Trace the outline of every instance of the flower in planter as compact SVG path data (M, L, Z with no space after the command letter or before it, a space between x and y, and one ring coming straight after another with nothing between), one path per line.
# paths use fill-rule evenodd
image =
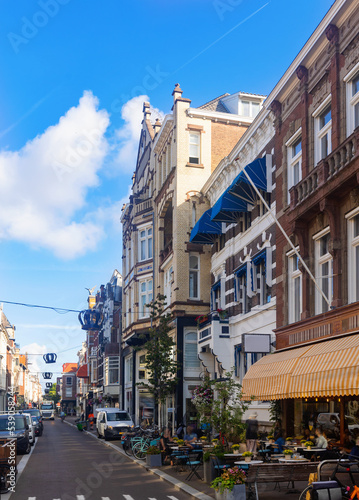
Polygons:
M268 440L274 440L274 436L273 435L269 435L267 436Z
M230 447L234 450L239 450L240 449L240 445L238 444L234 444Z
M284 451L283 449L283 454L286 455L292 455L293 453L293 451L289 449L285 449Z
M197 320L197 325L198 325L207 321L208 319L208 315L204 314L206 315L201 315L195 318L196 322Z
M222 319L226 319L227 317L227 311L226 311L222 309L218 308L217 311L219 315L220 318Z
M301 439L300 442L302 444L306 443L306 439Z
M311 441L305 441L304 444L304 446L309 447L314 446L314 443Z
M222 493L226 490L231 491L235 485L243 484L246 480L246 476L244 471L236 466L224 471L221 476L218 477L213 480L210 486L216 490Z
M292 441L293 439L293 437L288 437L287 436L286 441Z
M203 443L204 442L207 440L207 437L205 436L201 436L200 439Z
M183 446L185 444L184 441L185 440L179 439L177 441L178 446Z
M157 446L148 446L150 447L146 450L146 454L149 455L157 455L161 453L161 452Z
M245 451L242 455L244 457L252 457L253 455L253 453L249 451Z

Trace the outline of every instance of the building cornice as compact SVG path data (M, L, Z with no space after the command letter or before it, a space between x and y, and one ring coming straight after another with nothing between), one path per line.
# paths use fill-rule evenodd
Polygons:
M190 118L194 117L195 118L210 119L213 121L219 121L224 122L228 124L231 123L239 125L243 125L247 126L251 124L254 119L250 117L246 117L230 113L226 113L213 111L204 110L196 108L189 108L185 111Z

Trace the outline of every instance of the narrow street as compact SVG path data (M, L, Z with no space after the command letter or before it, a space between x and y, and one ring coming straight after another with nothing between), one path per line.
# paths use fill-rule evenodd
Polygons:
M84 433L80 433L77 429L57 419L44 422L44 433L42 437L38 438L36 446L27 464L16 485L14 493L1 496L2 499L25 500L136 500L154 499L159 500L184 500L190 496L177 490L151 473L114 450L105 446Z

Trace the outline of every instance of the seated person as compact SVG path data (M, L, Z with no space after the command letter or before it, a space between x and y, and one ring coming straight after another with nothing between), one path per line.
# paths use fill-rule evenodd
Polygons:
M198 437L194 430L192 426L187 426L187 432L184 436L184 440L186 445L193 449L196 447L194 446L196 445L192 444L198 440Z
M169 446L167 445L171 442L173 442L170 432L168 428L166 428L163 433L160 440L160 449L163 455L163 460L165 461L170 458L171 454L171 450Z
M285 446L285 439L284 439L282 431L279 431L277 434L277 438L275 442L275 443L278 447L278 453L282 453ZM275 449L274 451L276 451Z
M359 459L359 438L357 438L354 446L351 450L348 458L354 458Z
M317 436L316 441L316 447L319 448L326 449L328 446L328 441L327 441L325 433L319 428L317 428L315 432L316 436Z

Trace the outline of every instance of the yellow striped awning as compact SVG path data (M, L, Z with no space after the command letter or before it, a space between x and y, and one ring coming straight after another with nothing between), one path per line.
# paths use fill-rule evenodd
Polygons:
M290 349L265 356L253 365L249 369L243 380L243 389L244 399L270 400L294 398L344 396L359 395L359 334L323 341L313 344Z

